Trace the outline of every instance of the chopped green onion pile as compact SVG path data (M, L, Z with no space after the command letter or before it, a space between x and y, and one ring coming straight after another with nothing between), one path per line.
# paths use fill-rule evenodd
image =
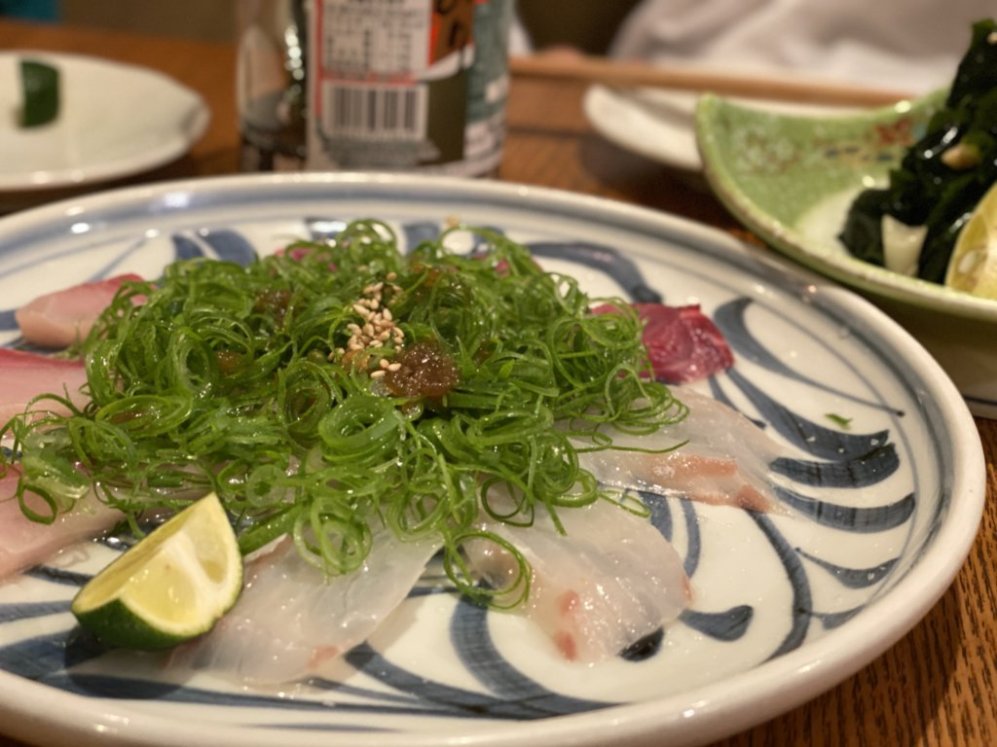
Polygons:
M591 314L593 303L572 278L541 271L525 248L496 233L477 231L488 250L460 257L445 248L448 232L402 256L387 225L358 220L331 243L298 243L246 267L224 261L190 260L173 263L158 282L126 282L83 345L91 400L82 410L30 420L15 417L3 430L22 454L21 496L28 489L47 499L50 521L90 490L125 513L137 531L141 514L152 509L176 509L213 490L236 521L244 554L290 532L304 557L332 575L359 568L379 527L386 526L403 537L435 536L441 541L451 568L460 568L459 544L479 534L474 526L482 511L516 524L530 524L539 505L556 514L604 497L591 474L579 467L573 439L588 438L586 449L612 448L601 428L606 423L629 433L650 433L685 416L685 408L651 377L638 318L623 301L610 299L620 313ZM471 582L452 570L455 582L468 591Z

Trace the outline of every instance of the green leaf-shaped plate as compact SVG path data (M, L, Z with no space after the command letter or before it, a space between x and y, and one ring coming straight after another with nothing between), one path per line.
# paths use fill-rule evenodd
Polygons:
M773 113L712 95L702 96L696 111L696 135L706 177L714 191L735 217L773 247L794 260L859 291L896 318L939 360L977 414L997 418L997 301L979 298L853 258L837 238L852 200L865 187L885 185L889 170L898 163L908 146L921 136L932 113L944 103L945 91L939 91L924 98L881 109L823 117Z

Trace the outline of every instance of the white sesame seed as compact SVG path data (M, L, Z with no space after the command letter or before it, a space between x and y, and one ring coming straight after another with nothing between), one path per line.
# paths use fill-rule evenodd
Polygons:
M395 372L401 369L401 364L397 362L393 362L388 365L387 370L391 372Z
M387 371L381 370L376 370L369 375L373 379L378 379L384 377Z

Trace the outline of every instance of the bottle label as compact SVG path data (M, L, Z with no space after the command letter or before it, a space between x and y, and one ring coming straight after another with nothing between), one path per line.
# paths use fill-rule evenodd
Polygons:
M312 8L310 37L313 41L309 78L309 120L307 136L307 167L313 169L367 169L436 171L462 175L480 175L495 168L501 155L507 82L506 41L511 14L511 0L318 0Z

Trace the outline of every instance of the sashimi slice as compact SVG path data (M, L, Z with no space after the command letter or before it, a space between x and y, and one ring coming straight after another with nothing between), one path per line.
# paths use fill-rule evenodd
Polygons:
M120 286L126 281L141 280L140 276L133 274L125 274L100 281L83 283L58 291L39 296L15 312L15 318L25 340L40 347L55 348L65 348L86 337L100 314L110 303Z
M723 335L710 318L703 314L698 305L672 307L654 303L638 303L633 305L645 323L643 337L656 377L668 383L683 383L706 378L731 366L734 362L733 355Z
M688 416L678 423L664 428L654 435L637 437L609 432L617 446L638 446L642 451L606 450L579 454L579 463L605 485L647 491L662 495L671 495L716 505L726 505L759 511L773 511L778 505L770 487L769 464L780 455L779 446L763 431L741 414L724 404L687 387L672 387L672 393L688 407ZM647 450L661 450L672 446L679 447L663 453L647 453Z
M7 472L0 480L0 580L50 559L57 552L77 542L101 536L115 525L123 516L120 512L105 505L90 495L83 499L70 511L58 516L52 524L42 524L27 518L22 511L15 495L19 474L15 468L8 468Z
M703 313L698 305L674 307L659 303L634 303L633 307L644 323L642 338L656 378L670 384L686 383L706 378L731 366L734 362L733 354L722 333L710 318ZM612 313L616 307L606 304L594 308L593 313Z
M239 601L208 635L175 651L170 663L219 675L237 682L264 686L284 684L321 673L324 666L369 637L406 597L441 544L433 538L403 542L385 529L375 535L369 556L360 570L329 578L301 557L289 538L282 539L274 549L247 565L245 586Z
M0 391L0 425L7 422L11 417L23 413L31 400L40 394L51 393L66 397L77 406L82 406L87 400L81 389L88 379L83 361L58 359L39 354L4 348L0 348L0 380L2 384ZM61 412L65 409L51 400L46 400L35 405L35 409Z
M587 507L562 509L557 514L566 532L560 535L549 515L541 508L531 527L519 527L488 519L481 526L507 540L521 552L530 565L530 589L525 603L512 609L533 621L547 634L564 659L589 664L608 659L677 617L690 601L690 589L680 556L649 520L602 499ZM507 588L518 569L511 553L492 542L477 539L464 544L470 568L496 589Z

